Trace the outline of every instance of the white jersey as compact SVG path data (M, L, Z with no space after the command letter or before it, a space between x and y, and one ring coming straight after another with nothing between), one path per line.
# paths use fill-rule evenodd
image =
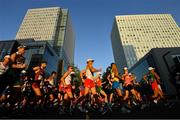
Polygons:
M71 72L65 79L65 83L66 85L70 85L71 83Z
M2 62L0 62L0 75L2 75L10 68L8 66L4 66Z
M53 87L54 85L54 80L52 78L49 82L49 85L50 83Z
M86 77L89 79L93 80L94 79L92 74L90 70L91 69L86 69Z

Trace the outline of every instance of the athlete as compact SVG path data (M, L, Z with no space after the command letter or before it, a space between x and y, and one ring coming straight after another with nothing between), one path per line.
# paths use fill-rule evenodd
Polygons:
M40 66L37 66L33 68L34 73L35 71L34 82L32 84L32 88L35 93L36 97L36 101L39 105L42 101L42 93L40 87L40 83L44 80L45 76L45 69L47 65L47 63L48 62L45 61L41 62Z
M149 71L143 78L145 79L143 80L149 81L149 82L151 85L153 92L154 90L154 95L151 97L154 98L154 102L157 103L157 101L161 99L161 98L165 99L162 91L159 87L157 82L160 81L160 78L156 72L155 72L153 67L149 67L148 69Z
M75 99L72 92L72 83L71 85L72 81L72 75L76 73L73 71L73 67L72 66L68 66L68 69L61 78L61 81L63 85L65 94L64 95L64 106L63 104L64 107L68 105L71 105L69 107L69 111L71 115L72 109L72 103L74 100ZM70 104L69 103L70 101Z
M128 93L132 93L132 95L134 95L137 101L138 99L139 101L138 95L137 95L135 90L133 86L133 81L134 81L131 75L131 73L129 73L127 67L124 67L124 74L122 76L122 80L124 80L124 84L123 85L125 89L125 95L123 99L124 101L128 101L129 106L130 105L129 101L130 103L129 99L130 95L129 97L130 94Z
M98 97L95 86L94 77L94 73L97 72L101 72L102 69L95 69L93 66L94 60L92 59L87 59L87 64L85 70L83 71L85 74L86 79L84 80L84 77L81 76L82 81L84 81L84 84L85 88L84 95L79 98L76 103L77 104L83 100L89 93L90 91L95 99L96 103L98 103Z
M55 84L54 83L57 76L57 73L54 71L53 71L50 76L46 79L45 78L45 82L47 82L48 90L49 98L51 99L49 99L51 104L53 104L53 102L55 98L54 97L54 93L53 92L55 91L53 91L55 88Z
M109 79L110 84L112 84L112 88L110 96L110 99L109 101L111 104L112 100L113 97L115 91L120 99L122 98L122 90L121 92L122 86L119 85L123 85L119 82L121 81L121 76L120 78L119 73L117 67L115 63L112 63L111 66L111 72L108 77L108 81Z

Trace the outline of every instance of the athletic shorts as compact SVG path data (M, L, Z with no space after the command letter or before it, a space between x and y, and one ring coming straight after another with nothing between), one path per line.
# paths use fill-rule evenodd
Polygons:
M59 91L63 91L64 89L63 85L61 84L57 85L59 86Z
M95 82L94 84L93 80L87 78L85 81L84 86L90 89L94 87L95 87Z
M154 81L151 85L151 86L154 91L157 87L158 89L158 85L156 81Z
M118 89L119 88L120 90L120 86L119 82L116 81L112 83L112 88L114 89Z
M141 92L141 87L139 85L135 85L134 87L136 91Z
M85 91L86 90L80 90L80 96L84 95Z
M40 88L40 82L42 81L34 81L32 85L32 87L36 88Z
M52 88L49 88L48 91L49 94L53 94L54 92Z
M73 91L72 90L72 89L71 85L69 85L65 87L64 90L66 93L69 92Z
M102 87L97 87L96 89L97 93L101 93L100 92L102 89Z
M125 89L126 90L131 91L133 89L133 85L130 84L126 86Z

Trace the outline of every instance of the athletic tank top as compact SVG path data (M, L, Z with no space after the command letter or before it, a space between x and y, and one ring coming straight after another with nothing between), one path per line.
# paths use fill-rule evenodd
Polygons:
M115 73L111 70L111 77L113 80L118 82L119 80L119 78L115 77Z
M131 79L132 78L128 75L127 75L123 78L125 78L125 85L127 85L132 84Z
M69 74L65 79L65 83L66 85L70 85L71 83L71 73L69 73Z
M91 71L89 70L91 69L86 69L86 77L89 79L93 80L93 75Z
M155 81L155 77L154 74L150 73L147 75L147 78L150 83Z
M16 64L24 64L25 62L25 58L21 55L18 54L18 52L16 52L15 63Z
M54 85L54 80L53 79L49 81L49 85L50 83L53 87Z

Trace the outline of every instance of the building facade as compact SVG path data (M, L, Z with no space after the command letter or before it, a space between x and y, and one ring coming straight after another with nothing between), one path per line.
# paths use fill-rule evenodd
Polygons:
M0 60L3 60L4 56L8 54L10 55L11 54L17 51L17 47L21 45L23 45L27 46L27 49L24 55L25 59L25 63L28 67L27 66L27 71L29 71L29 73L32 73L32 68L36 66L40 65L41 61L47 61L48 64L46 70L46 75L50 75L52 71L54 71L58 72L58 77L60 77L62 73L62 68L61 61L56 53L49 43L46 41L35 41L32 39L27 39L25 40L18 40L0 41L0 46L2 46L0 50Z
M14 40L11 40L7 41L0 41L0 61L2 61L5 55L9 55L17 51L17 48L20 44Z
M172 96L178 95L177 94L177 89L180 89L180 88L175 87L179 85L176 84L180 81L176 81L176 77L175 79L177 73L180 73L180 47L175 47L171 48L154 48L150 51L135 64L130 70L130 72L134 73L136 75L137 81L141 81L144 74L148 73L148 67L154 67L156 72L159 74L161 79L160 80L162 84L163 88L167 95Z
M49 43L45 41L40 41L28 40L24 41L26 40L18 40L18 42L20 45L24 45L27 46L28 50L27 48L25 55L24 56L26 59L25 63L28 65L28 68L32 68L39 65L41 62L42 61L47 61L48 65L46 69L46 73L49 74L51 74L52 71L54 71L58 72L60 65L59 67L59 62L60 60L58 56L54 50L49 44Z
M73 64L74 62L75 39L70 17L68 9L62 9L58 7L52 7L48 8L43 8L29 9L26 14L19 29L17 33L16 38L18 40L25 39L23 40L29 39L33 39L36 41L48 41L49 45L53 48L59 57L62 61L62 64L65 66L62 68L66 69L69 64Z
M113 25L111 34L111 38L114 57L115 61L117 64L119 70L123 69L121 68L125 66L129 68L131 67L141 58L148 52L153 48L170 47L179 47L180 45L180 30L178 26L171 15L169 14L150 14L148 15L129 15L115 16L114 24Z

